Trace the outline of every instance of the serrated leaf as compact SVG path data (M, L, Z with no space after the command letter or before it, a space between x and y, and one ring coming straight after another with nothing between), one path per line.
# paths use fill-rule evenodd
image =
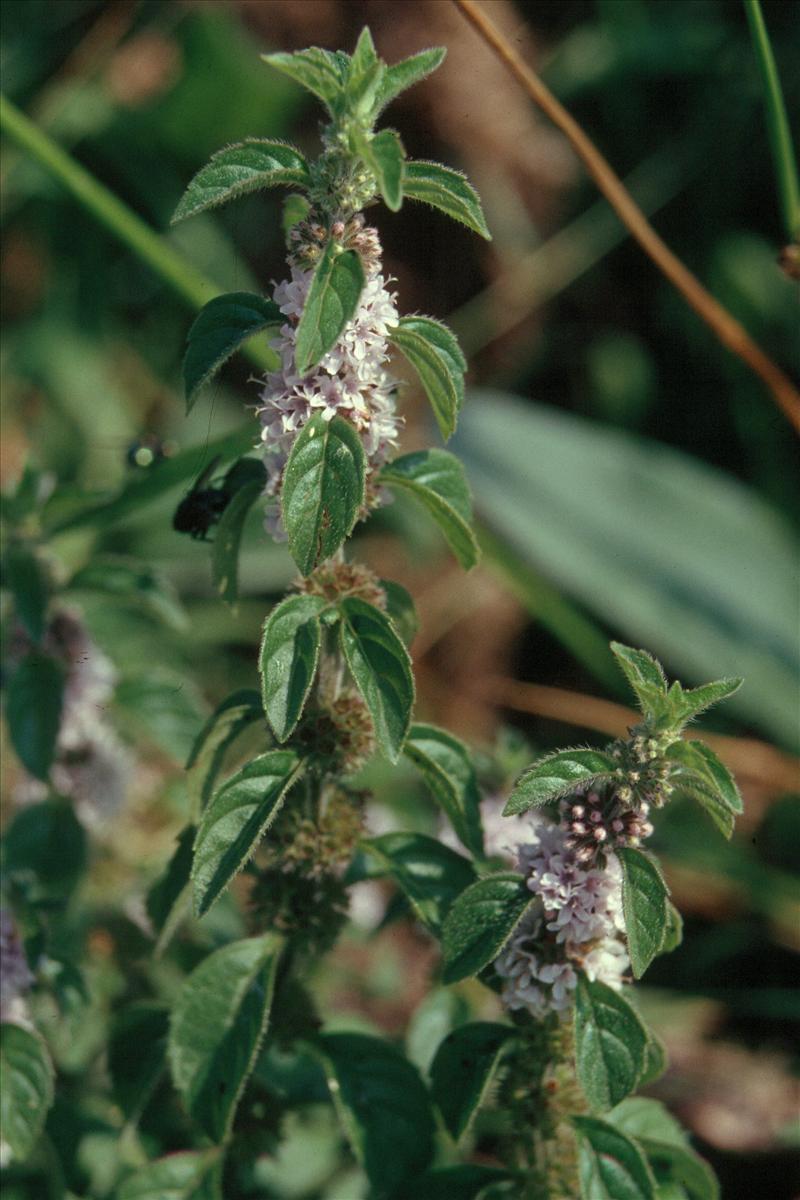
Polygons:
M244 195L272 186L282 186L306 188L311 182L307 163L301 153L292 146L276 140L251 138L241 143L230 145L215 153L207 164L192 178L172 217L174 223Z
M311 1048L323 1063L334 1103L346 1135L371 1184L376 1200L382 1200L395 1192L400 1184L426 1169L433 1155L434 1123L429 1096L416 1069L393 1047L382 1039L355 1033L329 1033L316 1038Z
M417 724L411 728L405 747L405 753L422 773L435 797L444 810L463 845L479 858L483 856L483 836L480 817L480 794L473 764L467 748L457 739L445 731L429 725Z
M419 621L413 598L405 587L393 581L381 579L380 585L386 595L386 611L405 645L410 647L419 628Z
M402 92L422 80L438 68L446 56L446 48L433 48L421 52L387 68L377 92L374 114L375 116Z
M335 553L352 531L364 502L366 467L365 451L358 433L345 419L336 416L328 422L318 413L305 425L294 444L285 471L281 498L282 514L290 551L302 574L306 577L319 562Z
M535 898L526 887L523 877L513 873L501 873L483 878L465 890L452 905L443 927L443 982L453 983L479 972L496 958L513 933L517 925Z
M395 832L364 840L361 845L368 855L377 860L391 875L408 899L415 913L435 935L439 934L444 919L456 897L476 879L474 869L467 859L435 839L419 833Z
M668 904L669 893L660 871L651 857L642 851L631 848L623 848L616 851L623 868L623 910L627 934L629 956L635 978L640 978L662 947L669 921Z
M287 320L274 301L252 293L236 292L215 297L200 310L188 333L186 354L183 363L183 376L187 413L192 409L199 390L212 379L221 367L251 336L271 326L277 329Z
M391 211L398 212L402 205L405 168L405 151L398 133L390 129L384 129L373 136L363 135L357 139L357 149L374 175L383 200Z
M541 806L571 793L578 785L613 776L617 769L617 763L609 754L591 749L577 748L557 752L531 765L520 775L504 808L503 815L507 816L518 815L533 807Z
M260 56L264 62L291 78L318 97L333 116L343 96L344 73L339 60L334 54L316 47L311 47L295 53L276 53Z
M617 642L611 642L610 647L638 700L642 708L644 717L657 721L666 709L667 682L663 670L657 660L646 652L629 647Z
M240 689L223 700L205 724L195 741L186 764L187 777L186 784L192 812L199 814L207 803L213 791L226 752L240 734L263 716L259 694L251 689Z
M646 1160L637 1143L606 1122L593 1117L573 1116L572 1121L578 1135L579 1175L581 1200L656 1200L654 1181Z
M279 742L284 742L293 731L301 715L316 673L321 641L320 613L328 606L322 597L313 595L294 595L286 598L270 612L264 627L259 660L262 689L262 704L268 720Z
M12 1159L21 1162L27 1158L37 1141L53 1098L53 1068L46 1046L39 1035L18 1025L4 1023L0 1028L0 1123L3 1139L10 1151Z
M487 240L491 240L491 234L488 229L478 195L465 176L457 171L434 162L412 160L407 162L404 186L404 195L427 204L442 211L452 218L462 223Z
M225 509L218 523L212 549L212 577L218 593L227 604L234 604L238 598L238 572L239 552L245 521L250 510L264 491L264 479L247 483L237 491Z
M44 632L48 593L47 581L39 559L30 547L20 542L12 542L4 556L3 565L4 582L12 593L16 615L33 641L39 644Z
M347 325L355 316L365 280L363 265L357 251L344 250L333 240L329 240L316 267L307 295L296 333L295 346L295 366L298 374L303 376L310 372L336 344Z
M116 1012L110 1031L107 1053L114 1102L119 1105L129 1122L138 1118L151 1096L161 1075L166 1068L166 1044L169 1025L169 1011L166 1005L152 1001L137 1001Z
M468 570L479 562L480 552L471 524L472 510L470 491L462 465L454 456L443 450L431 449L411 453L396 459L383 468L380 475L380 482L409 492L422 503L437 523L461 566Z
M146 912L156 934L154 953L156 959L162 954L184 917L189 913L191 906L191 871L193 856L193 847L197 832L195 825L188 825L179 834L176 847L164 872L149 890L146 899Z
M579 974L576 995L575 1020L576 1064L580 1084L592 1108L602 1112L616 1105L635 1089L645 1067L648 1034L637 1013L620 994L601 982L588 980L583 974Z
M434 1102L440 1110L446 1127L456 1142L464 1135L478 1110L485 1101L497 1068L510 1040L516 1036L516 1030L511 1026L487 1022L475 1022L457 1027L440 1044L430 1068L431 1089Z
M414 700L414 682L409 654L388 617L378 609L357 597L347 597L340 604L341 621L340 628L341 645L349 669L371 715L379 744L391 762L397 762L410 726Z
M701 741L677 741L668 748L666 755L669 760L678 763L696 773L703 779L709 789L713 790L731 814L741 814L743 810L742 798L732 774L711 748ZM680 774L675 782L680 783Z
M174 1006L169 1030L168 1057L173 1081L190 1114L214 1142L228 1137L242 1090L253 1068L268 1019L277 969L283 942L279 937L269 934L231 943L211 953L185 980Z
M447 440L455 431L458 413L464 402L464 376L467 364L454 335L446 326L430 318L419 316L402 317L397 326L389 330L389 339L403 354L416 371L431 406L443 439Z
M265 830L275 817L288 790L297 779L302 769L302 762L292 750L272 750L254 759L220 787L204 812L195 842L192 875L195 909L199 917L206 913L233 877L248 861Z
M218 1147L203 1151L190 1151L173 1153L150 1163L125 1179L116 1193L117 1200L222 1200L221 1185L222 1164L221 1151Z
M187 617L174 588L169 581L150 565L126 557L110 556L93 557L91 561L74 573L67 585L69 591L91 591L141 603L148 611L174 629L181 630L186 628Z
M11 742L15 751L26 770L37 779L46 781L55 756L61 715L65 672L56 660L38 651L31 651L19 664L10 680L6 701L6 716Z

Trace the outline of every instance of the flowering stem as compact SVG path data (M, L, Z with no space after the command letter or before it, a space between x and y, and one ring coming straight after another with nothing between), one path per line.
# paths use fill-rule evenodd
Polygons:
M798 180L798 170L779 76L759 0L743 0L751 34L762 86L767 128L774 163L779 197L786 234L790 240L800 238L800 184Z

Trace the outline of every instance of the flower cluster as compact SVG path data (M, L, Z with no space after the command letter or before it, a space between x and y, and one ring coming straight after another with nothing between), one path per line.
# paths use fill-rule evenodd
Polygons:
M530 909L494 965L503 982L503 1000L511 1010L526 1009L538 1018L552 1011L561 1012L569 1008L577 981L576 969L618 990L629 962L623 938L625 928L622 910L622 874L619 861L612 852L606 853L604 865L587 867L569 843L570 835L562 826L540 818L534 825L532 839L518 848L518 866L526 878L527 886L540 902Z
M653 827L648 818L650 805L647 801L640 801L634 808L619 789L598 789L580 788L561 805L562 821L567 833L566 846L573 851L578 862L588 864L601 857L605 858L609 850L622 847L636 847L653 832Z
M268 474L266 495L277 498L280 492L284 468L297 435L310 418L319 412L326 421L341 415L353 425L361 436L371 474L382 465L397 441L398 419L395 408L396 381L386 368L389 357L388 331L399 322L394 294L387 289L388 280L380 273L380 248L376 232L359 226L358 242L365 245L364 263L366 280L355 315L345 327L339 339L308 375L298 375L295 363L296 329L304 308L314 271L295 262L291 269L291 278L276 285L272 296L287 320L272 344L282 361L279 369L267 374L257 410L261 423L264 459ZM267 527L274 536L283 536L277 505L267 512ZM368 476L368 507L378 503L377 491Z

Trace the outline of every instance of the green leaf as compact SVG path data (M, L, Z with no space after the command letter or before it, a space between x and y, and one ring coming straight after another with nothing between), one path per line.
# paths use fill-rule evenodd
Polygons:
M391 1200L481 1200L485 1199L500 1200L501 1196L513 1200L513 1193L507 1190L495 1191L492 1185L508 1184L516 1177L508 1171L479 1164L460 1164L454 1166L435 1168L412 1180L394 1196ZM491 1194L487 1189L492 1188Z
M254 1065L267 1024L277 969L283 944L282 939L270 934L235 942L222 947L206 957L184 982L173 1009L169 1032L168 1057L173 1080L190 1114L213 1141L222 1141L230 1132L239 1098Z
M252 724L262 719L263 714L259 694L251 689L240 689L223 700L204 725L193 745L186 764L187 777L186 782L192 812L200 813L204 808L213 792L226 752L242 732Z
M659 953L663 954L671 952L681 944L683 937L683 921L679 911L672 902L667 901L667 923L665 929L664 938Z
M391 762L397 762L409 730L414 700L414 682L409 655L388 617L378 609L355 596L345 598L340 605L341 618L340 632L342 649L349 669L371 715L379 744Z
M400 137L394 130L384 129L373 136L363 135L357 141L357 149L375 176L381 196L389 209L396 213L402 206L405 165L405 152Z
M377 92L374 116L378 115L384 108L402 92L425 78L440 66L446 55L446 48L433 48L421 52L387 68Z
M446 326L430 318L418 316L402 317L397 326L389 330L389 339L403 354L416 371L430 403L442 436L446 440L453 434L464 399L464 376L467 364L454 335Z
M271 611L264 626L259 662L264 712L279 742L284 742L293 731L301 715L316 673L321 641L320 613L326 608L326 601L319 596L301 594L287 597Z
M356 1033L329 1033L316 1038L311 1048L322 1061L334 1103L346 1135L371 1184L376 1200L392 1195L399 1185L425 1169L432 1158L434 1125L429 1096L416 1069L393 1047L381 1039Z
M680 1146L688 1145L687 1135L676 1120L659 1101L638 1096L628 1098L618 1104L608 1116L608 1120L622 1132L638 1141L644 1138L650 1138Z
M405 645L410 648L419 627L419 621L413 598L405 587L393 581L381 579L380 585L386 595L386 611Z
M3 1024L0 1028L0 1122L3 1139L9 1148L13 1159L19 1161L26 1160L37 1141L53 1098L53 1069L45 1044L38 1034L14 1024Z
M368 118L374 104L376 95L386 69L385 65L377 56L370 31L366 26L360 35L349 64L346 86L346 100L348 108L363 118Z
M414 913L438 936L445 917L456 897L476 879L474 869L466 859L437 840L422 834L401 832L395 832L364 840L361 844L362 848L388 871L411 903Z
M442 211L452 218L462 223L487 240L491 238L477 193L464 175L457 171L434 162L412 160L406 163L406 174L404 184L404 195L427 204Z
M16 541L11 543L3 559L4 582L9 588L13 596L16 615L33 641L39 644L44 632L48 593L47 581L39 560L30 547Z
M580 784L613 776L617 769L618 764L609 754L591 749L577 748L557 752L531 765L519 777L503 811L505 816L518 815L533 807L539 807L569 794Z
M599 981L592 982L579 973L576 996L575 1019L576 1059L579 1082L592 1108L602 1112L616 1105L635 1089L645 1067L648 1034L637 1013L620 994Z
M480 817L480 795L473 763L466 747L457 739L445 731L429 725L416 724L411 728L405 747L405 753L422 773L434 796L444 810L463 845L479 858L483 856L483 836Z
M443 450L431 449L411 453L396 459L383 468L380 474L380 483L409 492L424 505L439 526L458 561L467 570L476 565L481 554L471 525L472 511L470 491L462 465L454 456Z
M6 718L12 745L21 762L30 774L46 782L55 756L61 716L64 681L64 673L61 665L52 658L37 651L31 651L20 663L10 680L6 702Z
M15 814L3 837L4 870L8 873L31 872L36 878L36 898L62 901L72 891L86 866L87 851L85 830L75 815L72 803L61 800L48 800L21 809Z
M742 687L743 679L737 677L720 680L685 691L677 680L673 683L667 696L669 710L665 721L677 732L706 709L736 693Z
M681 1146L642 1136L638 1141L659 1180L666 1175L666 1180L682 1187L691 1200L719 1200L720 1190L718 1182L710 1166L688 1146Z
M191 1151L172 1153L147 1165L126 1178L118 1189L117 1200L221 1200L222 1161L220 1148L216 1147L203 1151Z
M193 856L193 847L197 832L194 825L188 825L179 834L176 847L163 874L149 890L146 899L146 911L157 937L154 953L157 958L161 955L184 917L188 914L191 904L191 871Z
M281 499L282 513L290 551L302 574L306 577L319 562L331 556L351 533L364 502L366 470L365 452L358 433L345 419L336 416L328 422L318 413L305 425L294 444L285 471Z
M186 678L153 664L148 672L123 678L117 686L114 696L117 717L129 726L134 736L151 741L177 762L185 762L202 726L205 710L201 697Z
M639 702L644 716L652 720L660 717L666 709L667 681L660 664L647 652L629 647L617 642L611 642L611 649Z
M668 900L668 890L659 870L652 858L647 854L634 848L623 848L616 851L623 868L623 909L628 941L628 949L634 976L640 978L654 958L661 950L669 923Z
M94 558L73 575L66 586L69 591L88 591L113 596L123 601L133 600L173 629L182 630L186 628L187 618L176 592L170 582L151 566L133 559L117 556L103 556Z
M289 232L300 222L307 218L311 207L309 200L304 195L297 193L289 194L284 200L282 207L281 227L287 240L287 247L291 248L291 243L288 239Z
M667 758L700 777L708 790L718 798L720 804L732 815L737 815L744 811L741 796L732 774L711 748L701 741L693 741L677 741L670 746L665 754ZM682 787L683 771L679 770L670 776L670 781L678 787Z
M638 1145L607 1122L589 1116L573 1116L572 1121L578 1135L579 1149L579 1175L582 1200L656 1200L654 1181L646 1160Z
M173 224L198 213L223 204L240 196L269 187L282 186L306 188L311 182L308 166L302 154L291 145L274 139L247 138L244 142L228 146L214 154L210 160L191 180L178 205L172 218Z
M642 1087L660 1078L666 1070L668 1063L666 1049L661 1040L648 1028L648 1043L645 1055L645 1064L639 1083Z
M443 979L445 983L453 983L479 972L496 959L528 908L535 902L535 898L526 887L523 877L512 873L503 873L486 877L473 884L460 895L451 908L443 926Z
M195 908L199 916L205 914L234 876L247 862L264 832L276 815L288 790L299 776L303 765L294 751L274 750L255 758L221 786L204 812L195 842L192 874Z
M214 583L221 598L228 604L234 604L238 598L238 566L240 545L246 518L253 505L263 493L266 475L262 478L246 484L237 491L225 509L218 523L212 549L212 573Z
M153 1001L139 1001L128 1005L115 1015L109 1035L107 1054L114 1102L118 1104L129 1121L136 1121L151 1096L166 1065L166 1043L169 1024L169 1013L166 1005Z
M347 325L355 316L365 280L363 265L357 251L345 250L333 240L329 240L317 265L297 328L295 346L295 364L298 375L303 376L310 372L336 344Z
M274 301L244 291L217 296L206 304L200 311L189 331L183 366L183 375L187 414L192 409L199 390L211 380L225 362L252 336L270 326L279 327L286 319Z
M295 53L276 53L260 56L264 62L291 78L311 92L323 102L333 116L343 96L344 75L339 61L334 54L316 47L312 47Z
M476 1022L463 1025L451 1032L440 1044L430 1069L432 1096L442 1115L446 1127L456 1142L464 1135L478 1110L486 1101L494 1075L509 1041L517 1035L513 1026L484 1022Z

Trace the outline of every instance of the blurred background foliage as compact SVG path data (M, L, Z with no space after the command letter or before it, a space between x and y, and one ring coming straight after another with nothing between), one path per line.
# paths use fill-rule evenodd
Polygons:
M251 135L285 136L315 154L319 114L295 86L259 63L259 52L310 45L350 48L365 22L388 62L434 43L449 48L443 69L402 98L390 115L410 154L463 166L481 192L494 241L487 246L426 208L375 213L402 308L447 319L470 358L472 389L453 448L465 459L482 525L485 564L464 580L419 511L398 501L367 526L356 549L381 575L402 581L417 598L422 627L413 648L420 686L419 713L486 748L499 745L510 776L532 748L595 739L624 727L626 696L605 648L609 637L649 648L689 684L730 673L747 677L741 693L705 723L740 776L747 811L730 846L677 804L660 818L655 839L687 926L683 947L650 970L643 1002L674 1060L658 1091L693 1129L723 1179L724 1197L795 1197L798 998L800 834L797 789L797 457L791 429L757 381L725 352L625 234L569 152L445 0L2 0L2 71L5 94L221 289L265 289L284 272L280 198L259 194L170 230L167 222L187 180L220 145ZM92 850L92 868L63 938L86 949L92 1007L52 1017L58 1067L74 1087L74 1106L55 1108L47 1125L67 1178L45 1162L32 1169L51 1195L111 1196L125 1113L98 1093L98 1042L117 1005L154 984L167 996L180 977L166 960L145 966L149 942L140 927L143 889L160 873L185 810L181 765L204 714L234 686L252 686L260 622L294 574L287 552L265 540L257 513L246 527L239 608L231 612L213 594L207 547L173 532L171 514L222 435L238 432L257 392L242 358L185 418L179 369L191 309L11 142L2 155L3 489L12 487L29 460L59 483L45 516L54 568L64 579L98 552L151 562L168 582L157 603L81 592L78 598L94 636L121 672L114 716L142 756L129 806ZM490 9L620 172L669 244L787 371L797 369L797 289L776 266L782 230L745 12L732 0L491 0ZM405 1036L420 1063L449 1025L488 1002L480 994L431 992L432 946L408 920L369 933L356 922L315 984L324 1014L340 1024ZM240 1182L241 1195L354 1200L361 1192L315 1080L299 1081L296 1065L274 1061L260 1069L266 1102L283 1077L297 1099L280 1156L254 1115L252 1137L265 1139L256 1176ZM380 794L373 828L436 828L414 778L376 763L365 783ZM768 0L763 7L794 122L800 111L800 41L794 5ZM184 960L240 927L235 906L224 904L177 945ZM144 1110L141 1137L163 1150L184 1144L179 1115L170 1128ZM407 450L432 440L418 395L405 393ZM17 856L43 852L22 817L7 815ZM75 879L66 854L53 857L53 887L68 895ZM69 524L70 511L97 496L97 519ZM7 792L17 767L4 755Z

